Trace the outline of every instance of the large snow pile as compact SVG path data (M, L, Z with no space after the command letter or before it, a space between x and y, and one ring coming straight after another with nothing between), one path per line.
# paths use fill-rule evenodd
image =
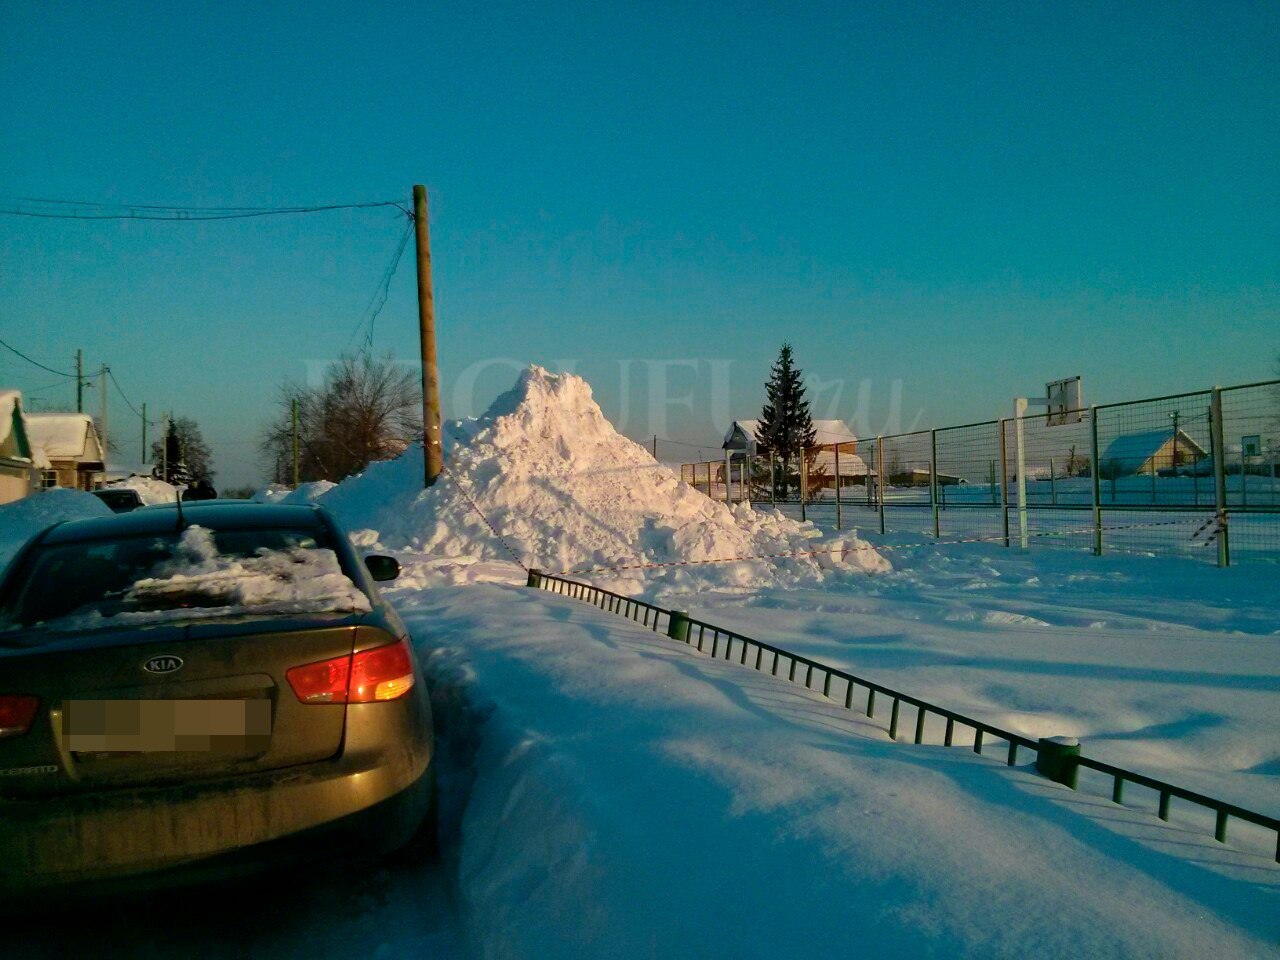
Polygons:
M36 493L19 500L0 506L0 565L7 563L11 556L32 536L49 526L60 521L112 515L112 511L98 498L85 492L59 488Z
M320 502L335 512L361 546L423 553L430 559L513 561L548 572L603 573L602 568L651 566L611 572L610 582L653 583L747 588L821 577L825 571L886 571L889 564L866 543L851 535L819 545L820 531L775 512L716 503L681 481L671 469L655 461L645 448L620 435L602 414L586 381L572 374L555 375L535 366L523 372L512 389L498 398L483 417L446 426L446 473L431 490L422 491L422 447L413 447L396 460L376 464L327 493ZM810 554L793 558L736 563L701 563L794 552Z
M164 481L150 477L135 475L128 478L105 485L105 489L129 489L137 491L143 505L149 505L169 503L175 502L178 498L178 488Z

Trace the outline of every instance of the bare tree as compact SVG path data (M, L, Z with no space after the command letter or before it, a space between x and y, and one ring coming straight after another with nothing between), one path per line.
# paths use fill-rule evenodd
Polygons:
M292 480L293 444L292 409L296 400L298 409L299 473L301 481L329 480L335 482L363 470L371 462L393 458L422 436L420 383L416 371L400 366L391 355L378 359L364 352L342 356L330 364L320 385L311 388L287 381L278 388L276 415L265 429L259 450L275 482L288 482Z

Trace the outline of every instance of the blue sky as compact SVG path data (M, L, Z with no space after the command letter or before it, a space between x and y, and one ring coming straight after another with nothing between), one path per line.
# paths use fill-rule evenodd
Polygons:
M592 380L603 406L631 435L713 440L719 415L754 416L768 366L785 338L812 379L820 410L881 428L899 423L943 424L1004 415L1013 396L1062 375L1084 374L1087 400L1100 402L1273 377L1280 330L1280 14L1275 4L595 4L8 4L0 21L0 195L201 205L257 205L407 198L412 182L429 185L445 416L476 413L512 379L511 362L567 363ZM90 364L109 363L133 402L196 417L213 442L221 482L256 480L254 441L277 384L346 347L403 229L393 210L206 224L89 223L0 217L0 336L59 370L82 347ZM413 270L405 258L374 332L374 349L416 356ZM52 377L0 352L0 385L20 386L45 409L72 398ZM135 449L138 422L113 396L111 432Z

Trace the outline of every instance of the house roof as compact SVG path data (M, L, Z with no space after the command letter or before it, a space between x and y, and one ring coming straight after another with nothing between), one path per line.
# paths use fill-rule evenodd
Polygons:
M92 417L82 413L40 413L26 415L26 428L33 448L40 448L48 459L101 461L102 455Z
M1139 466L1155 455L1173 438L1171 429L1162 429L1121 435L1115 438L1108 446L1099 459L1103 461L1115 460L1128 465ZM1206 451L1180 428L1177 433L1178 447L1194 452L1197 457L1206 457Z
M816 420L812 421L815 433L815 439L818 445L842 444L856 442L857 438L843 421L831 419L827 420ZM757 433L760 423L759 419L734 420L726 433L723 441L726 446L733 441L735 430L741 430L750 446L757 443Z
M839 474L845 477L874 475L864 460L857 454L841 450L839 458ZM834 450L821 450L814 457L812 470L833 477L836 473L836 456Z

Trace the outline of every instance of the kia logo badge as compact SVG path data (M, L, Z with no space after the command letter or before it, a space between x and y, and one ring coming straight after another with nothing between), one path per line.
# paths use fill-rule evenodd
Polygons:
M143 665L144 670L153 674L168 674L180 670L184 664L183 658L172 655L160 655L147 660Z

